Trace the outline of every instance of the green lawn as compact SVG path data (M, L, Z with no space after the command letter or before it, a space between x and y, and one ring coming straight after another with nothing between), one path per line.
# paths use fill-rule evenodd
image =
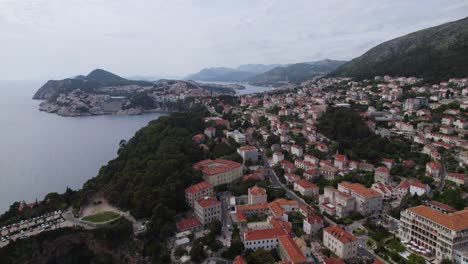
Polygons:
M405 247L396 239L391 239L386 242L386 246L393 251L397 252L398 253L405 251Z
M82 220L95 223L99 223L108 221L116 218L119 217L119 214L111 211L106 211L104 212L103 212L92 215L87 216L82 218Z

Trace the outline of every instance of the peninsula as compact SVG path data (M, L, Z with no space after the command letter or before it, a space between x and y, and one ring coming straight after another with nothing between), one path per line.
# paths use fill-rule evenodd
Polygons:
M194 81L160 80L153 82L128 80L102 69L96 69L86 76L80 75L76 77L62 80L50 80L35 93L33 99L45 100L39 106L39 110L50 113L55 113L62 116L84 116L110 114L120 114L137 115L149 111L162 111L166 112L185 111L191 107L196 98L204 96L223 95L234 95L236 90L246 89L243 85L233 84L223 84L199 83Z

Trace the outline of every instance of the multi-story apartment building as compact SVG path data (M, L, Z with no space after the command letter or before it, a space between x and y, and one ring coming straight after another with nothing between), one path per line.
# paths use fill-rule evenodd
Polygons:
M355 210L364 215L372 215L381 212L382 208L383 195L373 189L367 188L361 184L357 183L342 182L338 184L338 190L344 192L348 193L355 198L356 203L355 204Z
M258 159L258 150L254 147L249 145L245 145L237 149L237 151L244 161L250 160L254 162L256 162Z
M418 245L424 247L428 253L435 257L438 261L447 258L455 262L457 252L468 249L468 209L452 213L445 213L423 205L409 208L401 213L399 231L398 235L402 241L407 243L412 241Z
M218 159L216 160L204 160L197 163L193 165L193 169L199 169L202 171L204 180L210 183L214 186L216 186L229 183L242 177L243 173L243 168L242 164L233 161L227 160Z
M191 186L185 189L185 194L186 202L189 206L193 208L194 206L195 201L196 201L203 197L213 195L213 185L208 182L204 181L199 183L198 183Z
M389 184L391 180L390 174L390 170L386 167L381 166L381 167L376 168L374 174L374 181L376 182L380 182L385 184Z
M221 215L222 211L221 206L221 202L217 200L218 199L214 196L206 196L196 201L194 207L195 214L197 218L201 223L204 227L205 226L214 220L221 220Z
M325 228L323 234L323 245L330 250L335 254L342 259L350 259L357 256L358 242L360 241L355 236L349 233L343 229L337 226L330 226Z
M239 130L235 130L231 132L227 132L227 136L228 138L230 137L234 139L237 143L241 144L241 145L246 143L246 139L245 135L238 131Z
M294 190L299 192L300 194L304 196L318 196L319 192L319 187L316 185L305 179L301 179L295 182L294 183Z
M321 212L325 212L332 216L336 216L340 218L348 216L355 208L355 198L348 193L339 191L332 187L324 187L324 194L319 196L319 207Z

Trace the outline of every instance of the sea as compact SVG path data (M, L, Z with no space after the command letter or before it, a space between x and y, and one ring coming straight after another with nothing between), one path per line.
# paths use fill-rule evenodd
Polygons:
M13 202L18 201L33 202L37 200L42 200L45 195L51 192L64 192L66 188L79 189L88 180L97 175L100 168L110 160L116 157L119 142L123 139L128 140L141 128L153 120L158 118L163 114L157 113L149 113L137 116L115 115L110 115L83 117L64 117L39 111L38 106L41 101L32 100L33 93L44 83L41 81L0 81L0 214L7 210ZM238 91L238 95L267 91L267 87L245 85L246 89Z

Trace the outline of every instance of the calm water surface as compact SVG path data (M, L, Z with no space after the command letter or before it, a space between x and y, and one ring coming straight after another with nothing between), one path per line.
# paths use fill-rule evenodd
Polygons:
M48 192L64 192L67 186L73 189L80 188L85 181L95 176L100 167L116 156L119 140L131 138L137 130L144 126L150 121L158 118L160 114L152 113L139 116L115 116L111 115L88 117L63 117L38 111L39 101L30 99L42 82L0 82L0 214L7 210L10 204L17 200L33 201L37 198L42 199Z
M150 121L158 118L161 114L154 113L137 116L121 116L113 115L86 117L63 117L38 111L39 101L31 99L32 95L41 86L43 82L10 82L0 81L0 215L15 201L34 201L37 197L40 201L48 192L64 192L67 186L73 189L81 188L84 182L96 175L100 167L115 157L120 139L130 139L136 131L144 126ZM247 89L238 91L238 95L266 91L270 88L246 85Z

